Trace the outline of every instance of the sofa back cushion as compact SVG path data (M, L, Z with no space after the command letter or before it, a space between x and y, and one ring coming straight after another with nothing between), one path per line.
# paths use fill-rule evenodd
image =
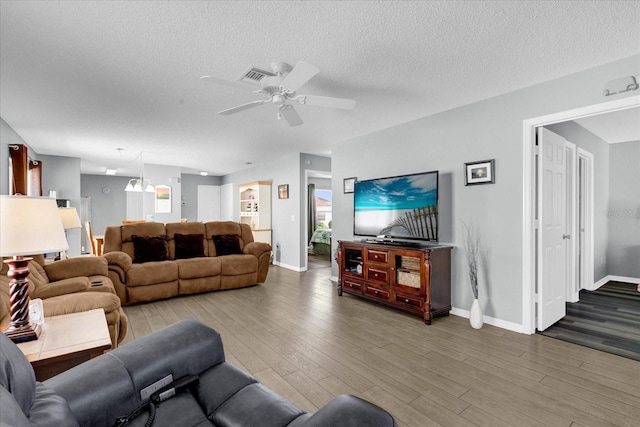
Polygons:
M241 236L234 234L226 234L222 235L212 235L212 239L215 247L217 256L237 254L242 254L241 243Z
M184 223L166 223L166 231L168 239L169 251L169 259L181 259L208 256L208 246L205 241L204 238L206 232L204 223L200 222Z
M134 252L133 263L142 263L154 261L164 261L169 259L168 250L168 245L166 236L141 236L133 235L132 237L134 248Z
M238 243L241 254L245 244L250 243L253 239L250 228L247 225L250 235L250 241L245 240L243 233L242 224L231 221L214 221L205 223L206 234L209 256L217 256L219 255L216 249L216 244L212 236L229 236L234 235L238 236Z
M166 231L164 223L148 222L142 223L133 223L120 226L121 228L121 233L122 245L120 250L128 254L133 259L135 258L134 249L133 236L152 237L166 236Z

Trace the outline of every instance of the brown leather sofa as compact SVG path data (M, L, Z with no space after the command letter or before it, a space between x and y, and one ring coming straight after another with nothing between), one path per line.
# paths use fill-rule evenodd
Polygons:
M105 231L103 256L108 260L109 275L123 304L151 301L180 295L250 286L265 282L269 267L271 254L271 245L254 241L252 231L248 225L229 221L203 222L158 223L154 222L137 223L106 227Z
M112 344L112 350L116 348L122 341L127 333L128 321L111 281L107 276L107 260L102 257L81 257L71 258L47 264L43 255L34 255L32 260L29 264L29 297L33 299L40 298L43 302L44 313L46 317L86 311L100 308L104 309ZM8 266L3 262L0 268L0 324L7 324L11 322L9 292L10 280L7 276Z

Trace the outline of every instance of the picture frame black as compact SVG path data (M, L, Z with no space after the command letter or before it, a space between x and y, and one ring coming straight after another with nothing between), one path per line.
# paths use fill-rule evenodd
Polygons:
M288 199L289 197L289 185L287 184L281 184L283 185L278 185L278 198L281 199Z
M495 184L495 159L494 159L464 163L464 172L465 186L474 185L491 184Z
M351 178L345 178L343 182L343 188L344 194L353 193L354 193L354 189L356 180L358 178L354 177L349 177Z

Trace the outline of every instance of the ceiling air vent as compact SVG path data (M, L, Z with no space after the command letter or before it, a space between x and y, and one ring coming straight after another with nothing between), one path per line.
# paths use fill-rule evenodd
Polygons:
M258 86L260 86L260 82L264 77L275 76L276 74L272 72L259 69L254 67L250 67L246 70L245 70L237 80L240 81Z

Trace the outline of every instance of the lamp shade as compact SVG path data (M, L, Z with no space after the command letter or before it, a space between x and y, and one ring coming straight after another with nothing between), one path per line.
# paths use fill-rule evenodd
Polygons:
M55 252L67 250L68 246L62 222L55 199L40 197L16 196L0 196L0 256L17 256Z
M81 228L81 224L76 208L72 207L67 208L59 208L58 212L62 221L63 226L64 230Z

